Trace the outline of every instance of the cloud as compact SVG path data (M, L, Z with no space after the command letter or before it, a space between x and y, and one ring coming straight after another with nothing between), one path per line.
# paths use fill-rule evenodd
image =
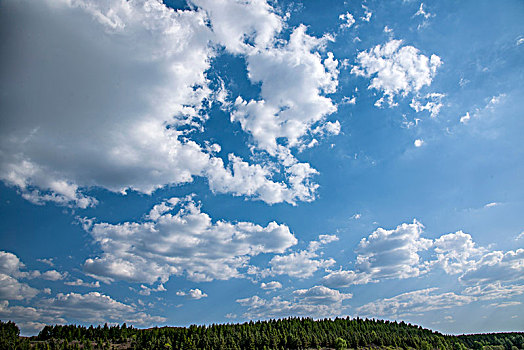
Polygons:
M210 281L214 279L224 280L243 276L239 269L246 267L251 257L262 253L281 253L298 242L287 226L273 222L264 227L248 222L231 223L226 221L212 221L208 214L201 212L200 207L191 197L181 198L172 198L154 207L143 222L127 222L119 224L97 223L85 227L104 252L102 256L86 260L84 266L86 273L111 280L120 279L151 284L158 280L165 283L171 275L180 275L186 272L188 279L196 281Z
M478 119L483 117L487 113L493 112L498 105L504 102L505 98L506 98L506 94L502 93L501 94L493 96L489 99L484 107L479 107L475 108L471 115L468 111L464 116L460 117L460 123L464 124L468 124L472 119Z
M151 295L152 292L162 292L167 291L167 290L161 282L156 288L150 288L144 285L141 285L139 291L138 289L138 293L141 295L145 295L146 296Z
M207 14L201 10L173 11L156 0L134 1L117 0L80 2L63 0L34 2L10 0L4 3L1 20L8 32L4 47L2 78L0 87L3 92L0 103L4 123L0 133L0 179L9 185L16 187L24 198L36 204L52 203L83 208L96 205L98 201L85 193L92 187L101 187L114 192L136 191L148 194L167 185L191 182L195 176L206 177L214 192L225 192L267 201L271 203L301 200L304 185L314 191L314 186L307 183L314 170L300 179L292 170L289 179L295 188L271 180L271 172L261 166L249 164L230 154L228 165L191 139L191 135L203 130L204 110L213 96L206 73L215 54L214 41L219 37L206 24ZM269 22L254 22L249 25L256 29L255 43L269 42L273 31L265 29ZM249 5L236 4L256 12L271 11L265 1ZM278 19L273 15L272 26L279 31Z
M23 272L19 270L25 267L25 266L21 261L15 254L3 251L0 251L0 273L16 277L27 277L29 272Z
M466 114L460 118L460 123L466 124L471 118L470 114L468 113L470 112L466 112Z
M33 288L26 284L20 282L15 278L2 273L0 273L0 300L25 300L30 299L36 296L39 292L37 289Z
M491 202L484 205L485 208L489 208L494 207L500 205L500 203L496 202Z
M420 147L425 143L424 140L420 139L416 139L414 142L414 146L418 148L419 147Z
M187 292L181 291L177 291L176 294L178 296L184 296L187 298L196 300L207 297L208 295L202 292L200 289L196 288L195 289L191 289Z
M85 282L81 279L77 279L74 281L70 281L64 282L65 285L74 286L80 286L90 288L99 288L100 286L100 285L99 281L91 282Z
M431 17L434 17L434 15L425 11L424 11L423 7L424 5L425 4L421 3L419 8L417 12L416 12L414 16L421 16L425 19L427 19Z
M273 290L282 288L282 284L280 282L276 281L272 281L267 283L262 282L260 286L262 289L269 290Z
M264 299L257 296L256 295L248 298L238 299L237 302L242 306L247 307L247 311L244 313L244 317L251 319L257 319L280 318L292 316L299 316L319 318L328 317L335 317L344 313L344 309L342 303L345 299L350 299L353 295L341 293L323 286L315 286L309 289L303 289L294 291L291 298L287 300L280 297L276 297L269 299Z
M441 101L447 95L440 93L430 93L421 98L417 97L412 99L410 105L417 113L421 112L425 110L429 112L431 117L436 117L439 113L443 105ZM423 100L427 100L425 104L421 104Z
M431 245L431 240L419 237L422 232L423 226L420 222L414 220L412 224L403 223L392 230L388 230L379 228L366 238L361 240L356 251L358 255L355 266L357 271L369 274L373 278L405 278L417 276L426 271L426 266L420 260L418 253L420 251L427 250Z
M500 282L490 283L491 284L472 286L474 287L467 287L462 294L474 296L482 300L492 300L506 298L512 298L512 297L524 294L524 285L504 285Z
M315 286L309 289L302 289L294 291L293 294L300 298L302 302L317 305L328 305L341 302L343 300L352 298L352 293L345 294L341 293L337 290L331 289L324 286Z
M364 10L364 15L365 16L361 17L361 20L366 22L370 22L372 16L372 12L370 11L368 7L363 4L361 5Z
M434 293L439 288L427 288L429 289L418 290L401 294L391 298L380 299L364 305L356 309L358 315L366 316L366 315L395 317L396 316L417 313L421 313L436 310L455 308L468 304L477 299L472 296L459 295L452 292L438 294Z
M285 255L278 255L273 257L269 262L270 268L261 272L262 276L286 275L294 277L305 278L310 278L319 268L327 268L331 266L336 262L332 259L319 259L319 255L317 252L324 245L339 239L336 235L320 235L318 241L311 241L307 250L298 251Z
M344 29L345 28L350 28L355 22L355 20L352 14L348 12L347 12L344 14L339 15L339 18L343 23L340 24L340 28Z
M412 46L402 46L403 41L393 39L382 46L378 45L367 51L358 52L356 64L352 69L350 73L368 78L372 78L368 89L374 89L383 93L383 96L374 104L381 107L386 101L390 107L396 105L395 98L399 95L404 97L411 93L415 93L425 86L430 86L438 68L442 63L440 57L432 54L430 58L418 52L420 51Z
M372 282L378 282L383 279L399 279L415 277L428 272L432 263L422 260L418 253L428 249L433 245L431 240L419 237L423 230L423 225L415 219L411 224L404 223L391 230L378 228L366 238L362 238L355 250L357 254L354 270L347 270L329 271L329 274L323 277L323 284L332 287L344 287L356 284L366 284Z
M341 269L337 271L330 271L330 273L322 278L322 283L327 286L332 288L336 288L347 287L351 285L366 284L372 281L370 274L364 273L359 273L350 270L346 271Z
M470 235L461 231L456 231L458 232L443 235L434 241L434 250L437 256L438 264L449 274L455 274L464 272L473 266L476 262L475 258L480 256L486 250L478 247L477 248Z
M518 250L505 252L497 251L490 252L486 254L459 278L461 282L468 284L484 284L500 282L514 282L524 279L524 249L516 249Z
M316 38L306 34L306 27L302 25L294 29L286 46L257 51L247 57L248 71L249 78L252 82L261 84L261 99L246 101L239 97L234 104L236 109L232 115L232 121L240 122L242 129L252 136L256 147L274 155L278 152L277 139L284 139L286 147L293 147L300 144L300 140L315 123L320 122L328 115L336 111L336 107L330 98L323 96L320 92L329 93L335 92L338 82L338 62L330 52L323 61L318 52L311 52L324 45L329 38Z
M248 54L257 49L262 49L272 45L275 39L275 35L279 33L283 26L283 20L265 0L260 0L245 2L241 1L209 0L191 0L191 2L206 11L211 24L216 41L222 45L229 51L236 54Z
M55 270L50 270L41 274L40 277L46 280L52 281L56 281L61 280L67 277L68 274L66 273L61 273Z

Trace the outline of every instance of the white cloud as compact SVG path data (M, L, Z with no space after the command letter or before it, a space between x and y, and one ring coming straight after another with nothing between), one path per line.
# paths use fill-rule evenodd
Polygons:
M367 316L395 316L408 314L428 312L428 311L454 308L471 303L477 299L471 296L458 295L452 292L438 294L434 293L439 288L427 288L429 289L418 290L401 294L391 298L380 299L364 305L356 309L358 315Z
M195 289L191 289L187 292L181 291L177 291L176 294L178 296L182 296L186 297L190 299L199 300L199 299L207 297L208 295L202 292L200 289L196 288Z
M41 274L40 277L46 280L55 281L61 280L67 277L67 273L61 273L55 270L50 270Z
M280 282L276 281L272 281L267 283L262 282L260 286L262 289L269 290L273 290L282 288L282 284Z
M197 281L223 280L243 276L239 269L246 267L251 257L263 253L281 253L298 242L287 226L272 222L264 227L248 222L231 223L224 221L213 222L209 215L203 213L190 196L184 199L171 199L160 204L161 210L156 205L143 222L127 222L119 224L98 223L86 228L104 252L101 257L86 260L84 268L87 273L103 278L152 283L158 280L165 283L171 275L179 275L186 273L189 279Z
M434 15L425 11L423 7L424 5L425 4L421 3L419 8L417 12L416 12L414 16L421 16L425 19L427 19L434 16Z
M283 26L283 20L265 0L240 1L236 0L232 1L220 0L190 0L196 5L200 7L206 11L210 20L216 41L223 45L229 51L236 54L246 54L258 49L262 49L272 45L275 39L275 35L279 33Z
M338 62L330 52L323 61L318 52L312 51L324 45L329 38L316 38L306 34L306 27L301 25L294 30L285 46L256 51L247 57L249 79L254 83L261 83L261 99L246 101L239 97L235 103L236 110L232 115L232 121L240 122L242 129L252 135L255 146L273 155L278 154L277 139L282 138L285 142L286 147L298 146L301 139L315 123L321 122L326 116L337 110L331 99L320 94L335 92L338 82Z
M347 12L344 14L339 15L339 18L343 23L340 24L340 28L350 28L355 22L355 20L352 14L348 12Z
M85 282L81 279L75 279L77 280L73 281L64 282L65 285L75 286L79 286L91 288L99 288L100 286L100 285L99 281L91 282Z
M460 118L460 123L466 124L471 118L470 114L468 113L470 112L466 112L466 114Z
M420 139L416 139L414 142L414 146L418 148L419 147L420 147L425 143L424 140Z
M350 270L346 271L341 269L337 271L332 271L327 275L322 278L322 283L329 287L336 288L347 287L351 285L362 284L366 284L371 282L371 276L366 273L359 273Z
M23 272L19 270L25 267L25 266L21 261L15 254L3 251L0 251L0 273L16 277L27 277L29 272Z
M374 89L382 92L383 96L377 101L376 105L382 106L386 99L389 106L396 105L395 98L398 94L404 97L413 92L418 92L422 87L430 85L436 73L437 68L442 64L440 57L432 54L430 58L418 52L420 51L412 46L402 46L402 40L392 40L382 46L378 45L367 51L363 51L358 54L356 65L352 68L351 73L369 78L372 77L371 82L367 89Z
M319 268L326 268L331 266L336 262L332 259L318 259L318 254L303 250L305 251L296 252L286 255L278 255L272 258L269 263L271 267L268 273L270 275L287 275L300 278L310 278Z
M54 266L53 258L48 258L50 259L43 258L45 259L37 259L37 261L41 262L48 265L52 267Z
M140 295L144 295L146 296L151 295L152 292L162 292L167 291L167 290L161 282L156 288L151 288L144 285L140 285L140 290L139 288L138 292Z
M485 208L489 208L494 207L500 205L500 203L496 202L491 202L484 205Z
M36 296L39 292L37 289L33 288L26 284L18 281L17 279L6 274L0 273L0 300L25 300L30 299Z
M429 112L431 117L436 117L439 113L443 105L441 101L445 96L445 94L439 93L430 93L421 98L413 98L410 105L417 113L425 110ZM421 100L426 100L426 104L422 104Z
M517 249L514 251L509 251L505 252L497 251L490 252L486 254L460 277L460 281L469 284L484 284L500 282L512 282L524 279L524 249Z
M297 290L293 292L293 297L288 300L283 299L280 297L276 297L269 299L264 299L255 295L249 298L239 299L236 301L242 306L247 307L247 311L243 314L245 318L256 319L279 318L291 316L299 316L319 318L326 317L334 317L339 316L345 312L342 304L343 300L351 298L352 294L345 294L335 290L322 286L315 286L309 289Z
M357 271L368 274L373 278L405 278L417 276L427 271L427 266L421 262L418 252L428 249L431 245L431 240L419 237L422 232L423 226L420 222L414 220L412 224L403 223L392 230L388 230L379 228L366 238L361 240L356 251L358 255L355 266Z
M462 294L474 296L482 300L492 300L506 298L511 298L515 296L522 295L524 294L524 285L504 285L499 282L483 285L479 285L471 287L466 288Z
M324 245L339 239L336 235L320 235L318 241L311 241L309 244L308 249L284 255L279 255L275 256L269 261L270 269L261 272L262 276L286 275L301 278L310 278L319 268L327 268L331 266L336 262L332 259L320 259L317 252Z
M372 16L372 12L370 11L368 7L363 4L361 5L364 10L364 15L365 16L361 17L361 20L366 22L370 22Z
M469 123L473 119L478 119L483 117L487 113L493 112L498 105L504 102L505 97L506 99L506 94L502 93L494 96L486 100L487 102L485 106L480 108L480 107L475 108L471 115L468 111L464 116L460 117L460 123L465 124Z
M456 232L443 235L434 241L434 250L437 256L438 264L449 274L454 274L461 273L474 266L477 257L479 257L485 250L476 246L470 235L461 231Z
M215 26L213 33L206 24L206 13L200 10L174 11L155 0L136 1L114 0L108 1L41 1L36 4L27 0L5 2L1 20L9 28L17 28L4 43L5 56L2 62L6 73L1 80L2 96L0 106L4 122L0 135L0 179L9 185L17 187L23 197L37 205L49 202L83 208L97 204L97 200L84 193L96 185L115 192L124 192L130 189L148 194L167 185L191 182L195 176L207 177L212 190L265 200L271 203L301 200L304 186L314 191L315 186L308 183L312 170L301 179L293 171L288 177L294 188L271 180L271 171L260 166L251 165L232 155L228 166L210 151L190 139L191 133L203 129L202 109L213 96L205 73L214 54L213 40L222 40ZM254 40L259 45L271 42L273 33L280 30L280 21L265 2L259 1L246 5L242 3L230 4L251 11L257 22L234 20L241 30L256 30ZM209 6L218 8L216 2L209 2Z

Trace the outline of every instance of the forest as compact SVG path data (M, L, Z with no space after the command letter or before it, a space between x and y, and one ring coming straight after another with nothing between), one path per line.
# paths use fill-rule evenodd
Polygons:
M119 349L178 349L185 350L224 349L241 350L326 349L389 349L415 349L428 350L432 349L453 350L513 350L524 349L524 332L461 335L457 336L443 334L408 323L346 317L342 318L314 320L310 318L291 318L262 321L252 321L240 324L232 324L192 325L188 327L160 327L141 329L126 325L81 326L77 325L49 325L44 327L36 337L21 337L19 327L14 323L0 321L0 350L33 349L57 350L78 349L104 350Z

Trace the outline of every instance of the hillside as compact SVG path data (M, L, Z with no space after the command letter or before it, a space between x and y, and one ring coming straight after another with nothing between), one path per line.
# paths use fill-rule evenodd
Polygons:
M87 327L72 325L45 326L38 336L27 338L19 337L19 328L13 322L0 322L0 350L7 349L180 349L186 350L201 349L325 349L364 348L399 349L500 350L515 350L524 348L524 333L499 333L455 336L445 335L415 325L379 320L353 319L345 318L315 320L308 318L293 318L233 324L181 327L168 327L144 329L138 329L126 325Z

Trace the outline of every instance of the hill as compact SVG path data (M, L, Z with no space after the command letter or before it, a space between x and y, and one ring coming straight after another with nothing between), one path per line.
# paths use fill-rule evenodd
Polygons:
M195 350L200 349L259 349L263 350L276 349L370 349L415 349L428 350L432 349L453 350L513 350L524 349L524 333L499 333L453 336L443 334L411 324L369 319L352 318L343 318L316 320L308 318L295 318L220 325L180 327L167 327L144 329L138 329L124 325L88 327L73 325L63 325L45 326L37 336L29 338L19 337L19 328L12 322L0 322L0 350L7 349L165 349Z

